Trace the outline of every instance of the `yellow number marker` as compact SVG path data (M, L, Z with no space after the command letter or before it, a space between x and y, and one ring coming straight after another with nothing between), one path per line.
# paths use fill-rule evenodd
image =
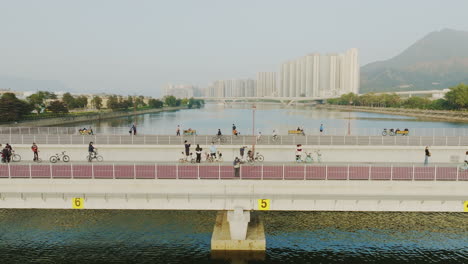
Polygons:
M465 201L464 204L464 212L468 212L468 201Z
M258 199L258 210L270 210L270 206L271 200L269 199Z
M84 207L84 199L82 198L72 198L72 205L73 209L83 209Z

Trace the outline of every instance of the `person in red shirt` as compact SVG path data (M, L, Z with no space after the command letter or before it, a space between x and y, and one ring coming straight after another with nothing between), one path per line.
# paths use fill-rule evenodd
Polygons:
M33 162L34 161L38 161L39 157L38 156L38 148L36 144L36 143L33 142L33 144L31 148L34 154Z

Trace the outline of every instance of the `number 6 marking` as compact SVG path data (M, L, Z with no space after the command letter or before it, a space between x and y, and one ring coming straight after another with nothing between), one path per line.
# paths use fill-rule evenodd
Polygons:
M73 209L83 209L84 207L84 199L82 198L72 198L72 205Z

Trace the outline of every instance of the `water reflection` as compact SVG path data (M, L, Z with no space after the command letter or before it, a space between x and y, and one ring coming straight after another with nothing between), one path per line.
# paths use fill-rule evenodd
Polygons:
M246 254L210 253L210 243L216 212L210 211L91 210L76 211L68 210L0 210L0 258L11 263L43 262L52 263L236 263L359 263L368 262L391 263L468 263L468 215L461 213L408 213L344 212L261 212L266 229L267 249L265 254Z
M364 128L428 128L468 128L468 123L461 123L421 120L414 117L410 117L372 113L337 111L339 110L318 109L311 106L293 106L287 107L283 105L260 103L256 104L255 123L256 128L265 134L270 134L274 128L285 134L289 129L295 129L299 126L304 126L307 131L318 131L320 124L324 124L326 132L331 129L346 130L350 118L352 130ZM239 103L227 106L215 104L206 104L202 109L190 109L149 114L106 120L79 123L75 126L86 127L91 126L100 133L109 133L114 132L127 133L133 122L137 124L139 133L148 134L175 134L177 125L181 125L182 129L192 128L198 130L200 134L215 134L219 127L226 134L230 134L232 123L236 125L241 134L252 134L252 104ZM123 127L120 131L117 127Z

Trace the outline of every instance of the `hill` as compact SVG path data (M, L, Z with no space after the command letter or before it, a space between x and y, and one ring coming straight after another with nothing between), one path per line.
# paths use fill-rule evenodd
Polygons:
M388 91L425 90L443 89L463 82L468 84L468 32L445 29L440 31L432 32L412 45L400 54L388 60L371 63L366 65L361 68L361 82L360 93Z

